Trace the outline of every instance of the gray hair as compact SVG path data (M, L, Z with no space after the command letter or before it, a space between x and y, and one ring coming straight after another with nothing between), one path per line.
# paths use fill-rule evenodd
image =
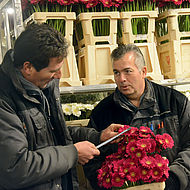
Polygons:
M126 53L131 52L133 52L135 55L135 64L140 72L145 65L145 62L144 57L141 51L137 46L133 44L129 44L125 45L126 44L122 44L117 47L117 48L112 51L111 55L111 59L112 63L115 61L116 61L123 57Z

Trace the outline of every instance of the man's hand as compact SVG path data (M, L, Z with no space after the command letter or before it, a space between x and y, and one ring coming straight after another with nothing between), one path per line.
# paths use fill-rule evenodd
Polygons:
M89 160L94 158L95 155L99 155L100 153L100 152L95 146L95 145L87 141L84 141L76 143L74 145L76 148L78 152L78 162L83 165L87 163L88 163Z
M103 130L100 137L100 141L103 142L109 139L118 134L118 132L119 128L124 126L125 125L117 124L111 124L111 125L107 127L107 128ZM111 143L116 143L120 141L121 139L119 138L115 140Z

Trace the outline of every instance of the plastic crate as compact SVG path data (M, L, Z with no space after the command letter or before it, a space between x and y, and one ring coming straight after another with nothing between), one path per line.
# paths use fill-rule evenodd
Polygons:
M76 21L76 13L72 12L35 12L28 18L24 21L25 25L29 24L33 22L41 23L45 23L46 21L50 19L52 20L59 19L63 19L65 22L65 37L70 43L71 45L73 42L73 23L75 19Z
M157 50L158 48L158 53L160 62L161 70L163 74L165 79L179 79L190 78L190 72L188 68L190 68L190 53L189 55L190 49L190 40L173 40L169 42L164 44L158 45Z
M154 10L156 11L137 11L121 12L120 15L122 26L122 40L119 40L126 44L130 43L134 43L136 41L145 41L146 43L150 43L155 42L155 34L154 36L155 30L155 20L158 16L158 10ZM148 23L147 29L147 33L143 34L142 31L137 31L140 33L138 34L133 34L132 25L132 20L136 18L137 19L147 19Z
M185 15L189 16L188 19L190 19L190 8L185 8L183 9L171 9L167 11L165 11L159 14L158 18L156 20L156 26L157 33L156 31L157 45L158 55L162 73L163 73L165 79L179 79L190 78L190 72L188 69L190 66L190 53L189 55L190 47L190 31L181 31L179 22L180 16L185 16ZM161 32L164 28L165 32Z
M81 79L85 85L105 84L114 83L114 79L112 67L111 58L110 56L113 49L117 48L117 44L115 45L89 45L80 49L79 50L78 66L79 68L79 75Z
M115 11L117 12L96 12L80 13L77 17L75 28L77 35L76 34L77 37L79 48L81 48L88 45L99 45L98 43L114 45L117 44L117 21L120 17L119 12ZM100 35L96 35L95 32L93 25L97 21L97 22L100 21L99 23L100 25L102 21L103 23L106 19L109 23L107 27L101 27L107 30L106 34L108 34L109 35L104 35L103 32L100 32ZM94 23L92 22L95 21Z
M160 44L167 41L176 40L181 40L181 38L190 37L190 31L187 32L183 31L180 32L178 20L179 18L179 16L185 15L189 15L190 17L190 8L185 8L181 9L170 9L159 14L157 19L156 20L157 25L162 24L162 22L165 18L166 22L164 25L165 26L158 28L157 26L156 31L157 29L156 35L157 39L157 43ZM167 33L165 34L159 34L162 32L157 30L163 30L163 27L167 30Z
M155 41L155 20L158 16L158 10L154 10L156 11L137 11L121 12L120 15L122 26L122 37L119 39L120 43L128 44L131 43L135 43L141 50L144 56L146 65L147 67L147 76L150 80L159 81L163 80L163 76L161 72ZM140 31L138 31L138 34L133 34L132 27L132 20L137 18L138 19L147 19L147 26L146 33L144 34Z
M162 74L161 75L161 71L159 63L158 56L155 43L136 43L136 44L140 49L144 56L145 61L147 69L147 78L151 80L153 80L159 82L163 80L164 78Z
M60 86L80 86L82 85L82 81L80 81L78 70L77 66L75 53L74 48L72 44L73 40L73 22L76 18L76 14L73 12L34 12L29 18L24 21L25 25L27 25L33 22L41 23L45 23L47 20L62 19L65 21L65 37L69 43L70 45L68 49L68 55L65 60L64 64L62 68L62 76L60 80Z

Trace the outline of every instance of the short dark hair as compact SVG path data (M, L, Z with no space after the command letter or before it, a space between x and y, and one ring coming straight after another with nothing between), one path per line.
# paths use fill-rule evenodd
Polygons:
M26 28L20 35L15 42L14 49L14 66L20 70L23 66L24 62L28 61L29 62L33 65L36 70L39 71L44 68L48 67L50 58L57 57L61 58L62 59L67 56L68 50L68 44L66 40L62 34L53 28L46 24L31 24L26 27Z
M144 57L141 51L138 46L137 46L134 44L119 44L117 48L112 51L111 56L112 64L115 60L116 61L123 57L126 53L131 52L133 52L135 55L135 63L138 69L140 70L145 66L145 62Z

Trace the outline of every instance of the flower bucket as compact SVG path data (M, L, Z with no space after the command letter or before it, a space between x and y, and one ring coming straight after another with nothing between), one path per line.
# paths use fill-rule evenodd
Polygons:
M164 190L165 186L165 182L162 182L158 183L153 183L141 185L136 186L122 189L120 187L120 190ZM119 188L112 188L113 190L117 190Z

